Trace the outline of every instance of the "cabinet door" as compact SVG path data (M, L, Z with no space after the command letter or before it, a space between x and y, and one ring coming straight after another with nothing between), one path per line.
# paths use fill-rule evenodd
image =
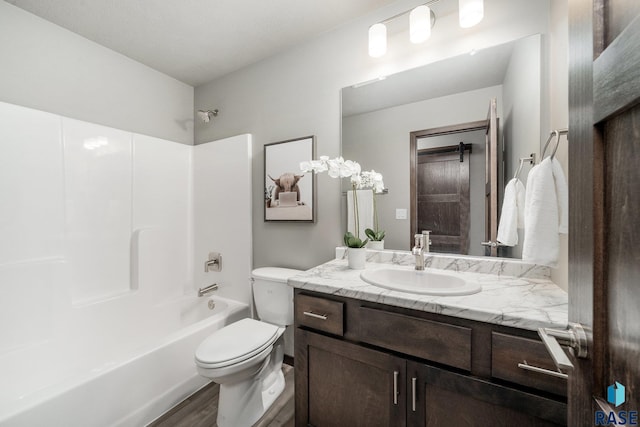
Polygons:
M346 342L300 329L296 329L295 377L296 381L296 425L322 427L389 426L400 427L405 426L406 404L405 388L406 374L406 363L403 359Z
M566 425L566 404L539 396L442 369L409 361L407 365L408 426L517 426L521 427L532 426L559 426Z

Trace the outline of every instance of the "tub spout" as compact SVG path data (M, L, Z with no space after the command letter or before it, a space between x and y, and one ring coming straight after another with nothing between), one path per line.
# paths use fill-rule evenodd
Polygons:
M214 284L198 289L198 297L202 297L218 289L218 284L214 283Z

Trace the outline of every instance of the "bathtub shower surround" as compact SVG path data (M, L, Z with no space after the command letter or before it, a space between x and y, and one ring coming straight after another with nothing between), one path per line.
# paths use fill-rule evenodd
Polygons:
M220 286L215 294L248 303L252 302L250 280L252 267L251 170L252 158L251 135L241 135L191 147L193 151L193 214L194 274L195 288L200 288L216 283ZM217 252L224 258L220 265L224 267L219 271L205 271L203 267L204 260L208 260L211 252Z
M97 378L160 348L190 326L185 321L191 310L185 296L195 299L196 289L207 284L193 273L201 270L206 253L195 258L195 235L200 232L232 258L242 258L246 261L224 266L237 275L237 288L249 287L251 260L246 251L227 250L228 242L216 239L213 224L195 221L193 210L202 194L192 191L206 177L193 169L194 147L50 114L0 102L0 330L0 424L38 425L49 419L63 420L68 425L90 425L74 419L91 413L93 425L133 425L121 420L143 407L160 413L142 411L138 420L148 422L168 408L157 408L152 401L174 402L185 395L184 383L197 374L191 357L200 339L195 339L188 349L166 355L174 370L155 369L133 379L115 374L122 381L96 390L110 395L95 395L79 412L67 397L86 395L80 384L96 384ZM218 295L235 294L241 299L248 292L238 291L231 285L233 276L227 276ZM113 390L128 390L127 403L112 400ZM236 228L233 222L224 224L230 233L247 233L246 223ZM145 392L132 388L131 383L157 384ZM223 200L224 186L208 187ZM249 195L240 211L250 211ZM246 297L242 316L249 315ZM205 297L198 302L208 310Z

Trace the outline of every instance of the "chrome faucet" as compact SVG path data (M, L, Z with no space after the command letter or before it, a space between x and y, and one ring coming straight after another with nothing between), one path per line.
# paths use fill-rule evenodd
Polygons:
M415 242L411 253L415 256L415 270L424 270L424 255L430 251L431 240L430 239L430 231L423 231L422 234L415 234L414 237Z

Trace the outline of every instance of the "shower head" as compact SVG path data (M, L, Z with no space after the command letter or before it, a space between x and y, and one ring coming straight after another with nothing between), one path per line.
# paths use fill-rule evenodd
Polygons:
M217 117L219 110L217 109L213 110L198 110L197 113L198 117L205 123L209 123L212 117Z

